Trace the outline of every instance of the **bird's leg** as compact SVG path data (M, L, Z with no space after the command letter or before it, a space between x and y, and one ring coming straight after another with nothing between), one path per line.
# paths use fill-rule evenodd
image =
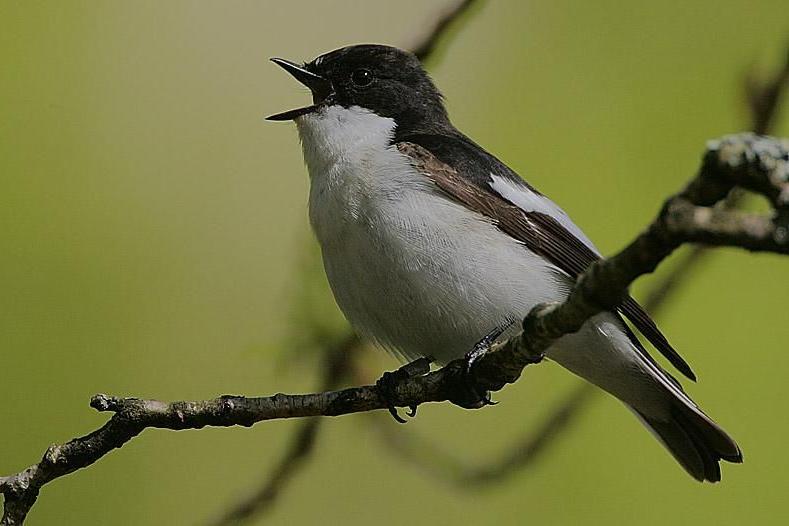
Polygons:
M475 409L480 408L486 405L494 405L497 403L492 400L489 391L480 392L475 378L472 369L474 362L486 354L490 349L492 345L502 333L506 331L516 320L508 319L504 323L496 327L492 330L476 343L470 351L466 353L463 375L465 387L465 392L451 402L462 407L470 409Z
M386 372L376 381L376 386L382 399L387 403L387 407L390 413L395 420L400 423L406 423L406 420L400 417L394 404L396 396L395 389L397 384L403 380L412 377L423 375L430 371L430 363L434 360L429 357L423 357L404 365L395 371L391 372ZM415 417L417 412L417 406L412 404L406 414L410 417Z

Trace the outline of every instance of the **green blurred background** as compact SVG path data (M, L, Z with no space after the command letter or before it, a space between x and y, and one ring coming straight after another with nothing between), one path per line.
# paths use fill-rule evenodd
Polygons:
M291 308L305 277L299 270L312 255L306 217L307 179L293 125L263 122L262 116L304 103L307 93L266 59L272 55L300 60L349 43L378 42L409 46L447 3L418 1L254 2L20 2L0 0L0 48L0 473L8 475L38 460L48 444L84 434L107 419L87 408L94 392L173 399L305 391L316 387L317 365L307 346L284 352L282 341L301 342L315 312L325 326L342 327L319 273L309 274L310 314ZM432 71L457 125L563 205L607 254L622 246L653 216L661 201L694 173L705 140L748 127L741 84L748 69L765 72L778 64L789 38L786 1L593 2L578 1L488 2L476 10L433 59ZM701 377L688 390L743 446L745 465L726 465L721 485L699 485L688 477L621 404L602 396L535 466L500 485L468 493L438 482L387 452L360 415L329 420L313 461L262 522L281 524L626 524L783 524L787 519L787 402L789 259L720 249L692 278L661 317L662 327ZM45 486L28 524L200 524L255 487L286 445L296 422L269 422L250 429L212 429L182 432L150 430L93 466ZM429 437L470 462L483 462L546 416L575 379L549 363L529 369L521 381L498 394L501 405L472 413L444 404L426 407L401 431ZM371 354L366 366L374 374L397 365L387 355ZM773 133L789 135L788 110ZM639 281L635 293L643 296L657 276Z

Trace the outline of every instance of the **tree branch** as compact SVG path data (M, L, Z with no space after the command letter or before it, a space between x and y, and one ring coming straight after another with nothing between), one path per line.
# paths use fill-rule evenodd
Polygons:
M433 26L431 31L425 33L424 37L410 47L411 51L420 61L424 62L432 56L435 52L436 46L446 33L450 26L471 8L473 4L477 3L476 0L460 0L448 8L444 14L437 19Z
M744 86L744 99L748 108L750 120L750 129L757 135L769 134L771 126L780 111L781 101L789 81L789 46L787 46L784 63L769 77L765 79L759 79L753 71L749 72L745 77ZM671 272L660 284L653 288L644 303L644 308L654 316L657 310L664 304L667 297L676 289L678 285L709 253L708 247L702 246L694 246L674 267ZM737 208L745 193L735 188L729 195L724 204L727 208Z
M588 318L602 311L615 308L633 280L651 271L676 248L689 240L683 237L688 229L686 222L671 211L685 201L696 207L708 207L724 199L731 189L738 186L764 195L774 207L774 215L737 215L743 221L758 217L766 226L772 237L742 229L720 241L720 245L735 246L786 254L789 250L789 142L745 133L709 142L699 174L676 196L669 198L652 224L620 253L611 258L593 263L581 277L564 303L537 305L524 320L522 332L500 345L474 363L472 372L481 389L496 390L517 380L524 368L538 360L553 341L580 328ZM40 462L15 475L0 478L0 491L6 496L2 525L20 524L35 501L42 485L91 464L136 436L146 428L197 429L207 426L250 426L263 420L318 416L335 416L387 408L388 403L375 386L369 385L335 391L293 395L281 394L251 398L227 395L210 400L170 402L96 395L89 404L98 411L115 413L106 424L91 434L49 448ZM395 384L393 403L400 407L452 400L465 388L464 360L458 360L424 376L405 378ZM709 223L720 227L729 212L721 209ZM703 231L703 222L693 221L693 228Z
M578 331L587 319L603 311L614 309L620 302L630 284L641 275L652 272L658 264L683 243L714 238L718 246L733 246L785 254L789 252L789 141L757 136L748 132L709 142L699 173L681 192L667 200L655 220L632 242L614 257L593 263L580 277L566 301L556 304L537 305L523 321L523 331L500 346L499 352L491 353L476 364L481 387L496 390L518 378L523 367L539 359L547 348L560 336ZM678 217L674 210L686 203L701 208L693 210L700 213L723 200L735 186L766 196L774 208L775 215L737 214L737 224L758 223L766 227L763 232L754 233L745 228L719 236L732 212L723 209L709 213L708 226L715 229L707 231L695 212L688 217ZM692 239L682 237L691 229L693 233Z

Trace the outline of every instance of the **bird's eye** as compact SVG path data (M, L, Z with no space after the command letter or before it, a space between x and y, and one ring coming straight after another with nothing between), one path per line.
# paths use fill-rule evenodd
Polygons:
M360 87L364 87L369 86L372 82L374 78L373 74L370 70L366 69L357 69L352 73L351 78L353 84Z

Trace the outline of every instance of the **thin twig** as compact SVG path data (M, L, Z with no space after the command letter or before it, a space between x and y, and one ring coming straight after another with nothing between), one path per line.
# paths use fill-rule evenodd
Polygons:
M477 0L460 0L446 10L437 20L430 31L426 32L424 37L420 38L419 41L410 47L411 51L420 61L425 62L433 55L438 44L452 24L471 8L473 4L477 3Z
M765 80L760 80L752 70L746 77L745 86L745 98L748 105L752 123L751 129L757 134L762 135L769 133L772 124L779 114L780 102L789 83L789 46L787 46L783 64L771 77Z

